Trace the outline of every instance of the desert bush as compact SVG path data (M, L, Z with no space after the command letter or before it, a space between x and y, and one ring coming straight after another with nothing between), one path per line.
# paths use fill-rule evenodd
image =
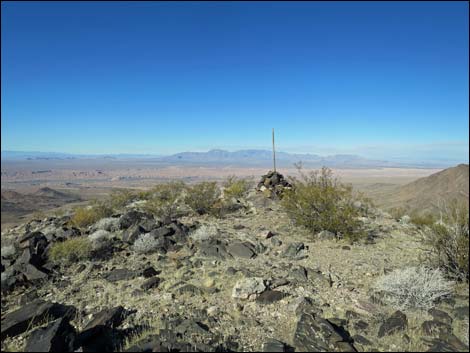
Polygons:
M416 212L412 212L410 215L410 221L419 228L421 229L427 226L428 227L433 225L437 220L435 216L433 214L429 213L421 214Z
M301 179L291 178L293 186L291 190L285 190L281 203L288 215L297 225L304 226L314 232L325 230L335 233L337 238L344 238L352 241L356 241L366 235L358 218L361 214L360 209L354 206L354 200L352 194L352 187L341 183L338 179L333 177L330 169L324 167L319 171L313 171L308 174L303 173L299 168Z
M110 194L108 203L112 209L120 209L124 207L136 199L137 199L137 194L129 190L115 190Z
M92 247L92 242L86 237L74 237L61 242L54 243L51 247L48 255L51 260L58 263L69 264L74 262L91 258L93 250Z
M389 209L388 212L392 218L393 218L397 221L399 221L403 216L407 214L407 210L405 208L401 207L396 207Z
M90 206L84 207L80 207L76 209L74 214L71 219L71 224L79 228L86 227L98 221L103 218L108 217L113 213L112 209L104 203L95 201Z
M217 237L219 233L217 227L214 225L201 225L189 235L190 238L195 241L202 241Z
M246 179L240 178L235 177L237 176L230 176L226 178L223 184L224 190L224 196L227 198L240 198L246 195L250 187L250 181Z
M423 267L412 267L395 270L390 273L379 278L375 285L374 289L384 295L384 300L397 309L401 310L418 308L421 309L428 309L433 307L437 301L451 294L453 290L453 283L447 280L440 269L433 269L422 266Z
M194 211L200 215L211 212L214 208L214 206L218 200L220 196L220 190L216 182L202 182L189 187L188 187L186 196L184 200L187 205Z
M428 260L442 269L450 276L456 279L469 281L469 209L467 204L455 202L448 206L446 205L441 206L441 212L440 221L435 223L421 231L423 241L430 249Z
M153 252L157 250L157 248L161 246L161 241L160 241L151 234L150 233L140 234L139 236L135 241L133 247L134 251L138 252L139 253L149 253Z
M158 185L151 189L147 197L147 201L143 207L148 212L158 217L164 218L167 217L171 219L176 217L183 198L183 194L186 188L185 183L178 181L177 181L167 183Z

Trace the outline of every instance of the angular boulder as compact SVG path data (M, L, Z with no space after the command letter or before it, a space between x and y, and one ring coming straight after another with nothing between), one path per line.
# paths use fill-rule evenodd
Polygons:
M243 258L250 259L256 256L253 245L247 242L235 242L237 243L233 243L228 246L227 251L234 257L238 257Z
M344 330L340 330L325 319L317 318L313 315L304 313L300 317L297 323L294 334L293 343L296 351L301 352L327 352L331 351L350 352L354 352L357 350L352 346L351 341L346 336Z
M71 326L66 318L60 318L51 322L45 327L39 328L33 331L28 338L24 352L74 352L74 343L76 335L75 329Z
M65 317L66 318L71 318L76 314L76 309L72 306L68 306L38 299L4 316L1 322L1 336L2 340L7 337L12 337L20 334L26 331L30 325L34 324L42 320L46 317L59 318Z
M256 277L250 278L245 278L238 281L233 288L232 293L232 298L241 299L250 299L255 297L260 294L267 289L262 278Z

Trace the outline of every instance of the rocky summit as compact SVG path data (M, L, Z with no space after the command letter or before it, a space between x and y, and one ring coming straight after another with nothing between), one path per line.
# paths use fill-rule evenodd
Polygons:
M337 238L326 230L314 234L306 229L293 225L276 198L265 197L291 186L280 173L270 172L263 177L257 187L236 201L239 207L222 216L184 212L176 217L156 217L138 203L131 202L112 214L83 227L76 227L71 223L72 213L34 220L2 233L1 284L1 329L2 351L124 351L133 352L156 351L189 352L206 351L232 352L243 351L286 352L297 351L468 351L468 283L454 282L451 290L427 307L399 306L375 283L395 271L421 266L426 249L420 244L419 229L411 223L398 221L380 209L372 209L360 219L368 234L364 241L352 243ZM63 263L57 261L57 246L70 243L74 244L71 261ZM90 256L80 257L82 239L88 239L92 244Z

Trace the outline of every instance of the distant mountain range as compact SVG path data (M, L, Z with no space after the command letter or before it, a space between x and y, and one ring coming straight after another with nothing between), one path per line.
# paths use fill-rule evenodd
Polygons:
M251 149L247 150L241 150L232 152L219 149L214 149L206 152L184 152L171 155L137 154L102 154L98 155L84 154L75 154L48 152L1 151L1 156L2 160L59 160L82 159L127 159L144 158L156 163L195 165L213 165L236 166L268 166L272 165L272 152L268 150ZM405 168L418 167L446 168L452 164L444 162L418 163L378 160L368 159L357 155L347 154L342 154L323 156L312 154L300 154L281 152L276 152L276 162L279 167L291 167L294 163L301 162L306 167L319 167L323 166L341 168L399 167Z

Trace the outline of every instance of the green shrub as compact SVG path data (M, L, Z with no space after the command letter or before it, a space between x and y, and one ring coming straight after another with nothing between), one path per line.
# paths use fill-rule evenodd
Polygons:
M146 211L155 215L155 216L164 218L167 217L171 219L175 218L177 216L177 212L182 200L183 194L186 188L185 183L178 181L177 181L167 183L158 185L151 189L146 197L147 197L147 203L143 206Z
M92 255L92 244L90 240L86 237L78 237L74 238L71 238L62 242L58 242L53 244L50 249L48 257L54 262L68 264L81 260L89 259Z
M351 241L355 241L366 235L361 226L362 224L357 217L361 215L359 209L354 206L354 200L352 196L352 187L339 182L338 179L333 177L330 169L324 167L319 171L314 171L306 174L299 170L301 176L300 179L292 178L293 188L285 191L281 203L290 218L298 225L304 226L314 232L325 230L335 233L338 238L345 238Z
M412 212L410 216L410 221L414 224L419 228L422 229L425 227L429 227L433 225L436 221L437 220L435 216L433 214L429 213L424 214L420 214L416 212Z
M71 224L79 228L83 228L95 223L99 220L103 218L108 217L114 213L112 209L104 203L95 201L90 206L86 207L80 207L76 209L74 214L71 219Z
M448 275L457 279L468 281L469 277L469 209L467 204L455 202L448 207L446 206L441 208L441 220L426 228L421 232L424 243L430 247L431 251L429 255L429 259L438 266L446 271Z
M187 193L185 199L185 203L194 211L199 214L203 214L211 212L214 208L214 207L220 196L220 191L218 186L216 182L202 182L189 187L188 186Z
M112 192L109 198L109 204L111 208L116 209L120 209L124 207L136 199L137 199L137 197L136 193L129 190L118 190Z
M227 198L240 198L246 195L250 187L250 183L247 179L239 178L235 176L228 176L223 185L224 187L224 196Z
M401 207L395 207L388 210L388 213L397 221L399 221L403 216L407 214L407 210L405 208Z

